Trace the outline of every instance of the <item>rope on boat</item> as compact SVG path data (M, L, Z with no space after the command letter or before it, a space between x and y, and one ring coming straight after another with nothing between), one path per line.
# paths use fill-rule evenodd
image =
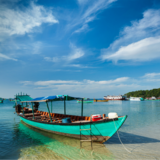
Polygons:
M127 149L122 142L118 132L118 130L115 123L114 119L113 119L116 130L119 140L124 148L127 152L132 153L132 152Z

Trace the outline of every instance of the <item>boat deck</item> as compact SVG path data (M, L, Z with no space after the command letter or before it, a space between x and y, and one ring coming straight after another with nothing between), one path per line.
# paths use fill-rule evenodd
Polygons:
M70 117L72 123L77 123L84 122L82 123L88 122L90 121L90 117L86 116L81 116L71 115L67 115L56 113L50 113L52 119L52 123L62 123L62 119L69 117ZM50 116L49 118L49 114L48 112L40 111L36 110L38 111L34 111L34 120L42 122L46 122L51 123ZM27 108L24 108L24 116L26 119L33 120L33 113L29 113L32 111ZM19 114L22 115L22 113Z

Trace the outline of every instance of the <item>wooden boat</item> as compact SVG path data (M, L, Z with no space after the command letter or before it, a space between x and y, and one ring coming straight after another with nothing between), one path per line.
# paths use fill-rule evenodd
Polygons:
M81 138L81 140L85 140L88 141L90 140L95 141L104 142L111 138L122 125L125 121L127 117L127 115L118 117L115 116L107 117L103 113L103 118L98 119L100 120L95 121L89 116L83 116L83 101L82 99L81 112L81 116L71 115L67 115L66 112L66 101L68 100L72 100L81 99L79 98L71 97L67 95L61 95L44 97L40 97L33 99L30 96L26 95L25 96L21 95L16 95L16 99L20 100L21 104L17 104L20 102L16 102L16 106L15 108L18 115L23 122L30 126L34 127L38 129L57 134L70 137L77 138ZM63 101L64 105L64 114L54 113L52 113L52 102L54 102L55 101ZM40 111L38 110L39 104L39 102L45 102L47 107L48 112ZM51 113L50 111L48 102L51 102ZM28 108L28 104L31 104L32 108ZM68 119L69 120L70 118L70 121L64 121Z
M102 99L94 99L94 102L108 102L108 100Z

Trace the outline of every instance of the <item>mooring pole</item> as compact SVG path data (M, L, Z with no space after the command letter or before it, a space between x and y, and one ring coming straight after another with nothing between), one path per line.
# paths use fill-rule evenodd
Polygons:
M65 95L64 98L64 115L66 115L66 106Z
M31 101L32 107L33 119L35 119L34 114L33 103Z
M81 116L83 116L83 98L82 98L81 111Z
M52 112L52 100L51 102L51 114Z
M22 104L23 115L24 117L24 112L23 103Z

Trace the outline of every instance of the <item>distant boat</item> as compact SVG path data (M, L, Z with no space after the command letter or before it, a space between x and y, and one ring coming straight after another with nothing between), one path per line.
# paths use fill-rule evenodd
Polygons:
M153 96L148 99L150 100L156 100L156 97Z
M108 100L104 99L94 99L94 102L108 102Z
M11 102L15 102L15 101L19 102L21 100L16 99L18 100L12 99L10 99Z
M93 100L83 100L83 103L93 103ZM82 103L82 100L77 100L77 103Z
M4 99L2 98L0 98L0 103L3 103Z
M130 101L142 101L145 100L141 97L130 97Z
M122 116L118 116L117 113L111 112L113 113L108 113L108 118L104 113L102 117L100 114L98 114L90 116L83 116L83 98L79 98L73 97L66 95L58 95L52 96L40 97L33 99L27 95L16 95L16 100L20 99L20 102L16 102L16 106L15 109L17 114L23 122L32 127L45 131L61 135L75 138L79 138L82 141L97 141L102 143L106 141L114 135L124 123L127 117L127 115ZM66 101L71 100L79 100L77 99L82 100L81 111L81 116L71 115L66 114ZM54 113L52 113L52 102L56 102L54 101L61 101L64 105L64 114ZM42 103L46 103L46 105L48 112L40 111L38 110L40 101ZM51 111L50 113L49 102L51 105ZM29 104L31 104L32 108L28 108ZM55 104L54 107L56 107Z
M113 96L107 95L109 96L104 96L104 99L109 100L125 100L126 98L126 97L121 95L117 96Z

